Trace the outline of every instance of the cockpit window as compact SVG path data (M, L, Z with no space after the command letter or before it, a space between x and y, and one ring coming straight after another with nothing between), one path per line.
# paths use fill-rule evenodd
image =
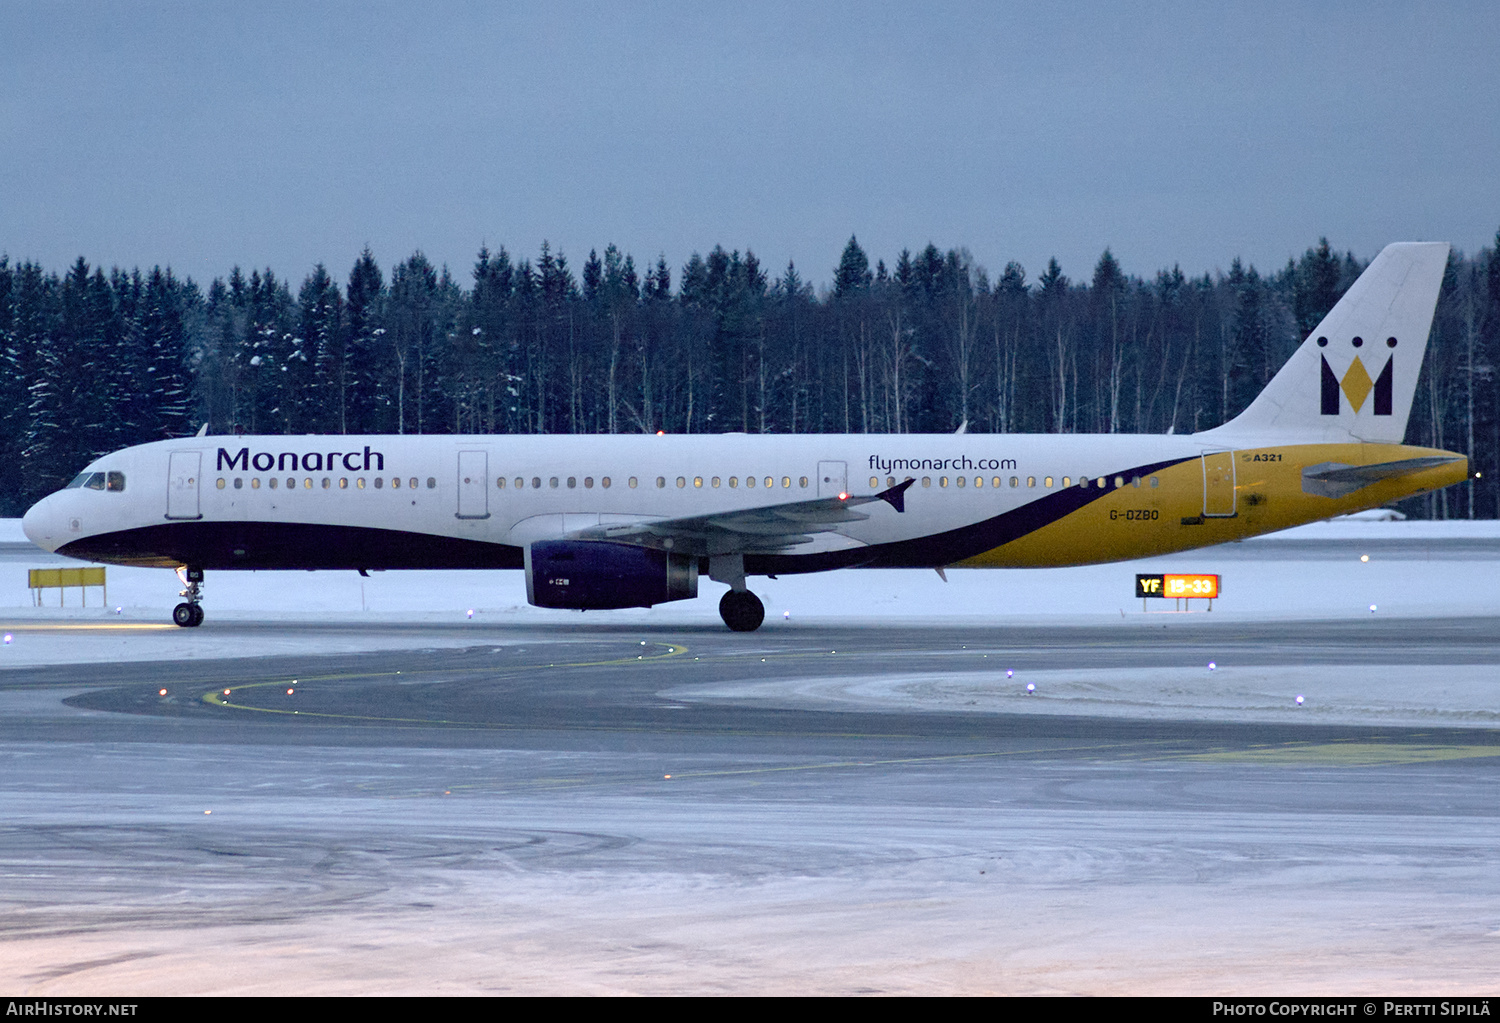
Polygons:
M71 489L84 488L102 491L106 490L117 492L125 490L125 474L116 471L106 472L86 472L80 474L67 484L63 489Z

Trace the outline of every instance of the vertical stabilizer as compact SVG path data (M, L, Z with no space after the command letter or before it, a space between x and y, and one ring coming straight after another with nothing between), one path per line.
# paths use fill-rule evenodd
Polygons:
M1324 443L1374 442L1402 444L1449 251L1448 243L1396 243L1386 246L1246 410L1228 423L1197 436L1219 442L1254 441Z

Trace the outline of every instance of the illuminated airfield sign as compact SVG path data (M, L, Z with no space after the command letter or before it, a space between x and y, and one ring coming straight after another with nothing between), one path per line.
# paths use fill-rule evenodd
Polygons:
M1220 576L1216 574L1136 574L1136 596L1142 598L1186 598L1215 599L1220 595Z

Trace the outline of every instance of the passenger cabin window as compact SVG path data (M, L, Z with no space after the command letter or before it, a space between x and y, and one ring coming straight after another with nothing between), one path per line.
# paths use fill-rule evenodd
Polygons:
M223 478L218 478L216 481L216 488L221 490L226 488L226 480Z
M497 478L496 485L498 489L505 489L506 485L506 480L502 477Z
M435 489L437 485L436 477L428 477L426 484L427 489Z

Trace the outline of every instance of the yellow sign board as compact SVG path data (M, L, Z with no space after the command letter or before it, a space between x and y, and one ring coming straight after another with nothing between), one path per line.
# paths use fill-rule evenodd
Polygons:
M102 566L41 569L30 569L28 575L35 605L41 606L42 590L52 588L57 588L65 593L66 588L98 586L102 588L106 586L106 569ZM60 607L65 596L60 593ZM107 591L103 602L107 602Z
M29 584L32 589L83 586L105 586L105 568L101 566L92 567L44 569L29 569Z

